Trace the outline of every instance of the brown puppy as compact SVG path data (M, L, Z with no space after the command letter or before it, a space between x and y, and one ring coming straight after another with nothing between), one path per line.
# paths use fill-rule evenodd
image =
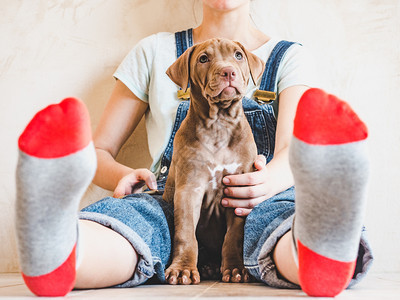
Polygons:
M237 174L251 172L257 155L257 150L253 136L242 107L242 101L250 75L255 82L263 72L264 64L258 57L249 52L239 43L224 39L211 39L188 49L167 71L168 76L184 90L190 81L190 106L187 116L176 133L172 160L163 199L174 204L175 231L172 263L165 273L167 281L171 284L196 284L200 282L200 276L197 269L198 251L197 239L222 255L221 268L223 282L249 282L249 275L243 266L243 236L244 218L236 216L233 209L224 207L220 204L223 194L222 177L228 174Z

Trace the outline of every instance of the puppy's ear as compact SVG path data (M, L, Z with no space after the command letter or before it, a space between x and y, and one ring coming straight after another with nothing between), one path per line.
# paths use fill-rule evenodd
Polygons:
M195 46L192 46L183 53L167 70L166 73L173 82L179 86L180 86L185 92L188 86L190 73L189 74L190 66L190 58Z
M253 54L249 51L241 44L238 42L236 42L244 52L247 58L248 64L249 64L250 74L252 79L255 84L257 84L257 80L262 76L265 66L265 64L263 60L262 60L257 56Z

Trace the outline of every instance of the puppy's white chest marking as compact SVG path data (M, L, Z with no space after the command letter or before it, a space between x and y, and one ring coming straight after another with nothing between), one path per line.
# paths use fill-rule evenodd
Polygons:
M223 172L225 169L227 173L231 174L235 173L237 169L241 166L241 164L235 163L230 163L232 164L218 165L212 169L208 166L208 170L210 171L211 178L212 178L210 182L211 183L214 190L217 189L217 180L216 176L217 172Z

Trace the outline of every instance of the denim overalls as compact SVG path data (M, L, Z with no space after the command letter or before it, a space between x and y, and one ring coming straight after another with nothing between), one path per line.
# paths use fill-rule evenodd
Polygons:
M161 282L165 282L164 270L171 262L171 249L174 229L173 224L173 209L172 205L163 201L161 195L151 195L147 193L126 195L123 199L108 197L88 206L81 211L79 218L94 221L110 228L124 236L132 245L138 254L139 258L136 271L131 279L116 287L132 287L143 283L155 275ZM243 253L245 266L256 279L274 287L289 288L298 288L300 287L283 279L278 273L272 257L272 253L278 240L291 229L295 210L294 197L294 186L285 191L261 203L246 217ZM275 141L276 119L274 114L277 110L277 99L270 104L260 104L255 100L243 98L243 107L253 133L259 154L265 155L267 163L273 158ZM280 63L286 52L294 43L286 41L281 41L276 45L267 61L266 66L259 89L277 93L277 73ZM161 161L161 171L157 182L159 191L164 189L172 157L174 136L184 118L186 117L189 106L189 101L182 101L178 107L173 130ZM372 256L366 239L362 236L356 270L351 285L359 281L370 267ZM192 29L175 33L177 52L177 58L193 44ZM208 245L199 245L199 256L203 255L201 250Z

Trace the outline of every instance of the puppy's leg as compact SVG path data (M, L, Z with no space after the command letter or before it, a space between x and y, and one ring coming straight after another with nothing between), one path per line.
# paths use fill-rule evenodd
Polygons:
M175 232L173 248L173 258L172 263L165 272L166 281L170 284L198 284L200 281L200 276L197 268L198 252L198 245L195 233L196 227L198 223L200 215L201 207L204 195L204 184L199 183L199 180L192 180L197 184L186 184L178 186L179 182L176 182L175 196L174 201L174 214Z
M224 241L222 249L222 261L221 266L222 280L225 282L250 282L250 276L248 272L244 267L243 258L243 246L244 228L245 218L236 216L233 209L227 209L226 214L227 226L227 230Z
M163 200L169 203L173 203L174 199L175 187L175 171L174 164L172 164L170 168L169 174L167 179L163 195Z

